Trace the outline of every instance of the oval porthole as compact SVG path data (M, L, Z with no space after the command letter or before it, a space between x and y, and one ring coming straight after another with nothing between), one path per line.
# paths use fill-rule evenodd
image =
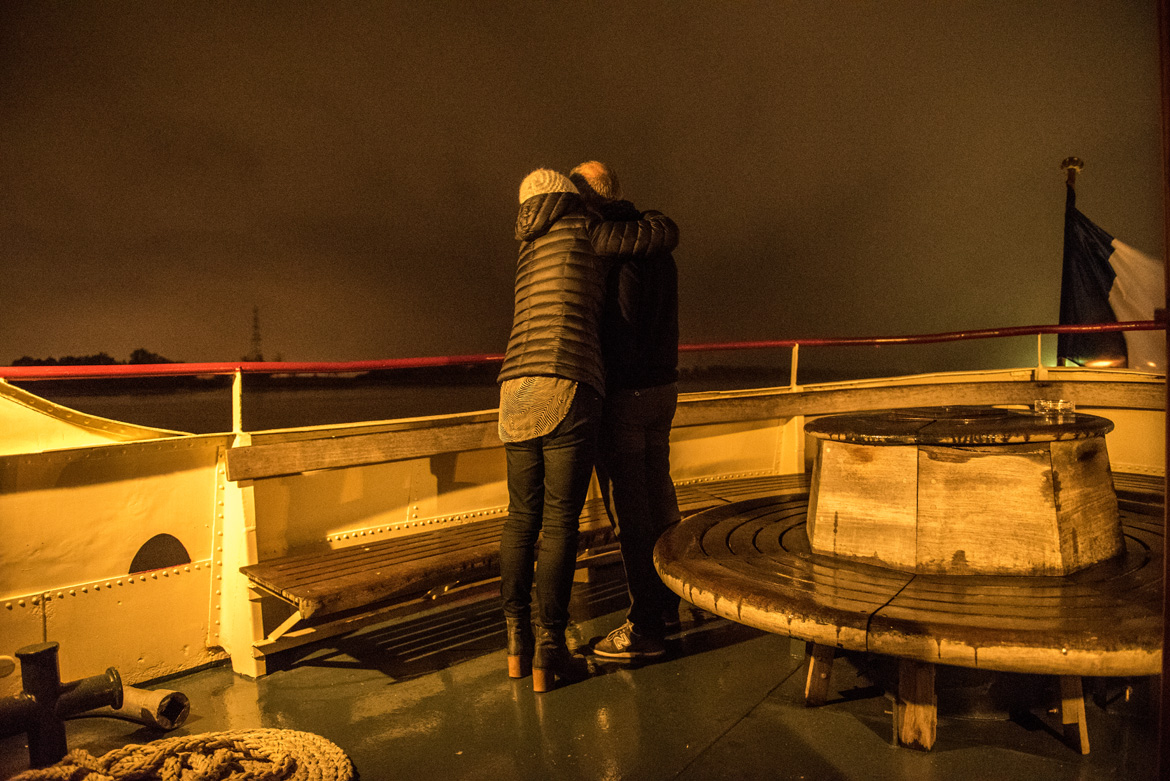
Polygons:
M189 563L191 559L187 550L177 538L169 534L163 533L154 536L141 546L131 562L129 573L132 574Z

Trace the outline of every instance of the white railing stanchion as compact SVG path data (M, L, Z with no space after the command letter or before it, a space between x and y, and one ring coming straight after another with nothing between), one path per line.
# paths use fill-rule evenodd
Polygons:
M798 386L797 382L799 347L799 342L792 345L792 351L790 373L790 387L795 390Z
M233 375L232 394L232 418L233 432L238 434L243 431L242 420L242 373L238 368Z

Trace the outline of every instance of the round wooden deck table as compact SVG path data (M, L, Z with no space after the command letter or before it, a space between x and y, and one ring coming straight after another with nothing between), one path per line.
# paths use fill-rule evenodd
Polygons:
M1065 732L1075 747L1088 753L1080 676L1141 676L1161 673L1162 500L1118 498L1113 488L1104 437L1113 425L1103 418L1074 412L1059 419L990 407L944 407L825 417L805 425L819 443L810 490L735 502L694 515L666 532L655 549L655 565L667 586L697 607L756 628L812 642L806 697L811 705L825 701L834 649L886 654L901 659L894 732L901 744L929 749L935 740L934 664L1060 676Z

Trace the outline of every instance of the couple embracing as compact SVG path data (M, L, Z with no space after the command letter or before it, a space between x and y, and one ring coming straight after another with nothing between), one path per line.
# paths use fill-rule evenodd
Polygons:
M514 321L499 379L501 385L499 431L506 450L509 506L500 545L501 588L508 643L509 675L520 678L532 670L534 691L545 692L558 680L573 681L589 675L585 659L569 651L565 636L576 557L579 519L595 466L622 553L631 600L626 622L592 647L595 655L620 660L663 656L666 628L677 623L679 598L664 587L653 566L652 549L662 529L678 520L679 512L669 472L669 434L677 400L678 309L677 270L672 254L679 238L676 225L658 211L640 211L623 199L616 175L606 165L593 161L576 166L567 177L546 168L533 171L521 183L515 238L521 242L516 276ZM535 578L536 610L530 602Z

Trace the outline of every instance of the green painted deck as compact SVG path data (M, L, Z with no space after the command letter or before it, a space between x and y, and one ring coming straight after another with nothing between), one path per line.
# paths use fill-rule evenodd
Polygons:
M668 640L668 656L652 664L599 663L591 679L537 696L529 679L507 678L502 616L497 600L488 598L277 654L267 677L249 681L222 667L201 670L155 685L184 692L191 700L192 716L174 735L260 727L314 731L341 746L354 762L362 780L459 779L629 779L639 781L749 779L1153 779L1156 694L1154 678L1086 680L1086 698L1093 753L1083 757L1061 742L1055 678L939 668L940 737L931 753L893 747L890 690L896 678L896 663L887 657L845 654L835 664L828 703L818 708L804 707L805 644L684 608L681 631ZM570 643L586 645L622 622L626 598L620 567L605 567L592 582L575 584ZM81 719L68 722L69 746L97 753L162 737L135 724L105 719ZM0 740L0 779L28 766L23 736Z

